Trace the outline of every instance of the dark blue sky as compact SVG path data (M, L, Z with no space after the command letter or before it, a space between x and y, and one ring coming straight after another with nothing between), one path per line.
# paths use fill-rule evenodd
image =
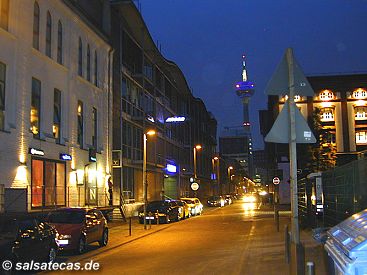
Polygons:
M248 79L254 81L256 86L255 94L250 103L250 116L255 149L261 149L264 143L259 133L258 110L266 108L267 98L264 93L266 85L288 46L293 48L295 56L306 75L333 74L361 72L367 72L367 25L366 20L367 0L210 0L140 0L142 14L154 41L158 41L166 58L175 62L182 70L195 96L203 99L209 111L213 113L218 122L218 134L226 126L238 126L242 124L242 106L234 91L234 83L241 80L241 57L243 53L247 56Z

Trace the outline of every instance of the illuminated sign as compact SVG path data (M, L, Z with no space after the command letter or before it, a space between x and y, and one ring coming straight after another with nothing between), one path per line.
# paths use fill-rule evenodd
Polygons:
M197 191L199 188L199 184L195 182L194 181L191 185L191 189L194 191Z
M89 151L89 161L91 162L95 162L97 161L96 154L96 150L92 148L90 148Z
M59 158L62 160L68 161L72 160L72 156L68 154L60 153Z
M43 150L38 149L34 148L29 148L29 153L33 155L43 156L45 155Z
M155 121L154 117L153 117L149 115L148 114L146 119L151 122L154 123L155 123Z
M174 173L178 172L177 171L177 167L176 166L171 164L167 164L166 168L167 172Z
M185 117L181 117L173 116L175 117L170 117L166 119L166 123L177 122L183 122L187 119Z

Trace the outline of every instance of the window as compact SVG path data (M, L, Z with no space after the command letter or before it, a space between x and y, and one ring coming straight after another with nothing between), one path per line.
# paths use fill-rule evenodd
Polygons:
M6 71L6 65L0 62L0 130L4 130L5 124L5 89Z
M59 64L63 64L62 60L63 58L63 35L62 24L59 20L58 23L58 31L57 48L57 61Z
M97 119L98 119L97 113L97 109L95 108L93 108L92 119L92 144L95 150L96 148L97 150L97 139L98 127L98 123Z
M77 125L77 142L80 146L82 149L83 145L83 103L82 101L78 101L77 112L77 120L78 118Z
M358 145L367 144L367 132L365 131L358 131L360 132L356 132L356 144Z
M321 121L334 121L334 112L333 108L325 108L321 109Z
M91 63L90 48L89 43L87 46L87 80L90 81L91 79Z
M51 53L52 49L51 45L52 37L52 21L50 12L47 12L47 16L46 33L46 55L51 58Z
M94 82L95 86L99 87L98 86L98 62L97 51L95 51L94 58Z
M56 143L60 143L61 116L61 91L60 91L56 89L54 91L54 105L53 124L53 135L55 139Z
M65 163L56 161L36 159L32 159L31 168L32 166L31 185L32 192L31 195L32 207L44 207L65 206L66 182Z
M40 11L39 6L37 2L34 3L34 8L33 25L33 48L39 50L39 31L40 15Z
M31 102L31 106L30 119L31 129L30 129L33 134L34 138L40 138L40 123L41 93L41 83L38 79L32 78L32 87Z
M9 0L0 0L0 28L2 28L6 30L8 30L9 11Z
M320 100L330 100L334 99L334 95L332 91L328 90L325 90L321 92L319 96Z
M79 76L83 76L83 55L82 42L80 37L79 36L79 41L78 58L78 72Z
M357 106L359 107L355 107L355 120L366 120L367 118L367 107L361 106Z
M367 97L367 93L366 90L365 90L361 88L358 89L353 92L353 97L357 99L365 99Z

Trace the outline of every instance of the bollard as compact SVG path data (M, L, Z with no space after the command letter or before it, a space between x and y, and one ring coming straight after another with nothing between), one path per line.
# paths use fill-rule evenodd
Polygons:
M288 225L286 225L284 231L285 248L285 259L287 264L289 264L290 260L290 244L289 240L290 241L288 229Z
M159 214L157 209L156 215L157 225L159 225Z
M129 236L133 235L132 234L132 217L130 217L129 220Z
M277 232L279 232L279 210L276 210L275 213L275 219Z
M153 213L149 212L149 229L151 229L152 219L151 221L152 214Z
M306 275L315 275L315 267L313 262L307 262L306 267Z

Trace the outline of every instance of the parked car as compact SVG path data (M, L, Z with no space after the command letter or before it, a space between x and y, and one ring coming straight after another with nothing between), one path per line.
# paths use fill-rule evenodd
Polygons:
M221 196L210 196L207 200L207 205L210 206L216 206L223 207L225 203L225 199Z
M108 229L107 222L101 211L96 209L76 208L62 208L57 210L53 211L48 214L47 221L55 227L59 233L57 242L58 242L60 249L67 250L75 250L78 254L82 254L85 250L87 245L94 242L98 242L101 247L106 246L108 242Z
M21 216L0 216L0 262L7 260L11 261L14 267L15 263L20 262L28 262L32 261L43 262L53 262L56 258L58 247L56 240L57 236L57 232L55 228L46 223L41 221L36 218L27 215ZM4 271L0 266L0 274Z
M183 219L185 219L191 217L191 211L190 207L186 202L181 200L178 200L176 201L178 205L182 207L183 211L182 215Z
M169 223L172 221L179 221L182 215L180 212L181 207L177 205L178 204L174 201L166 200L161 200L157 201L153 201L148 203L146 211L147 213L146 220L151 222L154 223ZM144 223L144 212L143 208L141 208L139 214L139 221L140 223Z
M199 199L197 198L180 198L180 199L188 204L191 210L191 215L199 215L201 214L203 210L203 206Z

